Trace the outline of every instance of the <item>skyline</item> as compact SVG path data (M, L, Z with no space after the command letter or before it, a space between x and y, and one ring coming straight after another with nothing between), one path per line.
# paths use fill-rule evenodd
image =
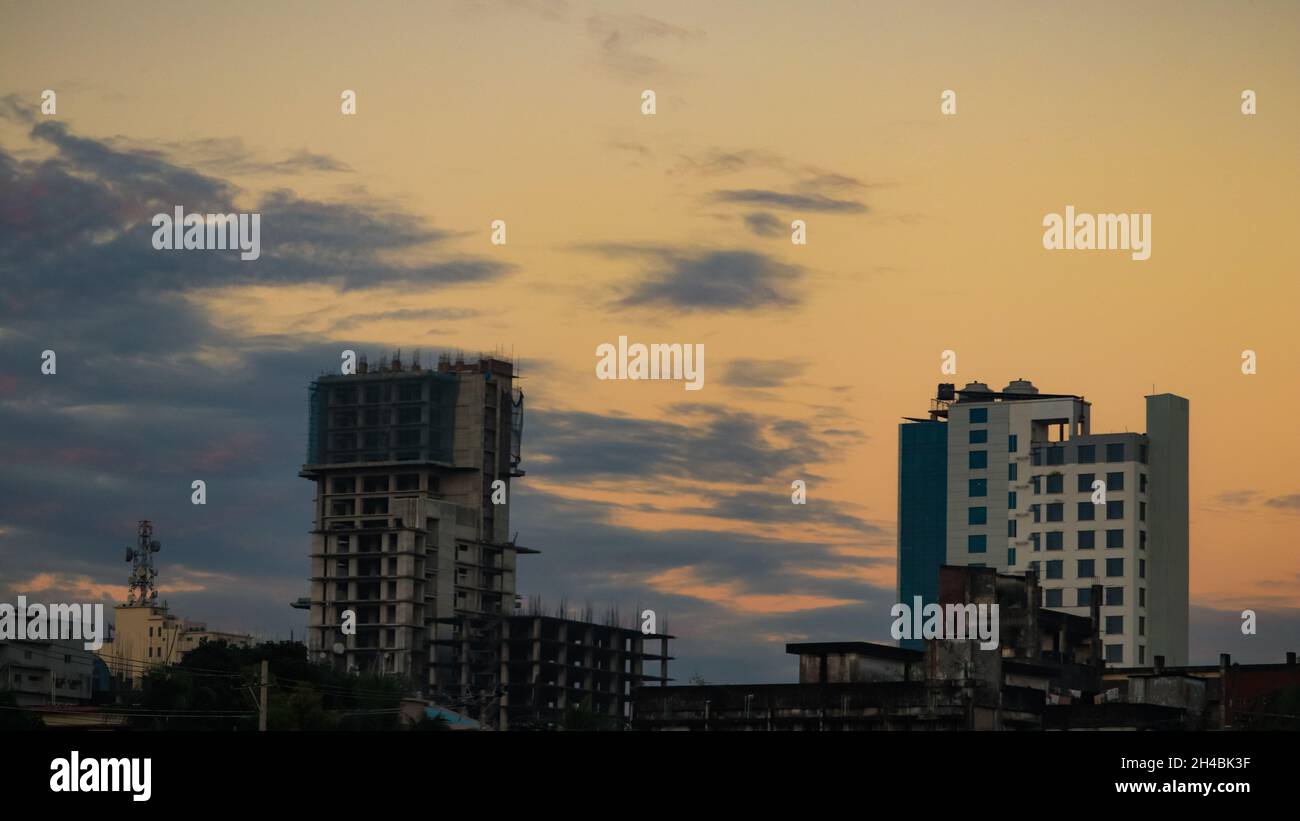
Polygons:
M218 9L185 9L151 17L65 4L7 7L0 41L0 275L0 446L10 455L0 476L0 581L12 595L126 596L121 553L141 518L157 525L161 593L179 614L224 629L300 635L306 620L287 604L307 592L311 486L302 480L307 384L343 351L514 351L528 405L511 527L542 555L520 559L520 594L656 609L674 632L674 679L787 681L786 641L887 640L895 577L897 421L924 413L936 383L1029 379L1046 392L1081 394L1095 406L1097 431L1142 431L1143 395L1171 391L1191 400L1191 661L1277 659L1300 630L1300 562L1292 536L1300 517L1300 437L1259 423L1300 400L1292 308L1300 294L1289 230L1297 215L1300 10L1282 5L1235 9L1228 27L1211 12L1224 4L1101 5L1085 11L1010 4L995 16L955 4L924 9L830 3L804 13L754 4L660 4L651 18L624 4L524 2L392 7L387 18L304 12L315 5L245 6L235 29ZM256 261L154 251L148 217L183 205L187 211L259 211L263 255ZM1045 250L1042 218L1066 209L1151 214L1151 257ZM599 380L597 347L618 339L707 345L705 387ZM1240 635L1242 609L1260 612L1258 636ZM808 245L787 242L790 220L807 220ZM808 506L790 506L790 482L808 481ZM189 505L192 479L208 482L208 505ZM1259 92L1259 114L1241 115L1240 92ZM40 375L42 350L58 351L58 374ZM357 90L357 115L339 114L342 90ZM45 88L58 91L58 115L39 113ZM943 90L958 91L957 115L940 115ZM1241 374L1241 351L1258 351L1258 374ZM488 241L494 219L509 224L506 246ZM640 113L642 90L657 90L657 113ZM955 376L939 371L945 350L959 357ZM213 32L201 49L182 34Z

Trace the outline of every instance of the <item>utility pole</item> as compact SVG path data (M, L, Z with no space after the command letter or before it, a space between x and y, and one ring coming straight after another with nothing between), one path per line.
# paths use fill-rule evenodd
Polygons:
M261 663L261 679L259 713L259 731L264 733L267 729L267 707L269 676L269 661L264 659Z

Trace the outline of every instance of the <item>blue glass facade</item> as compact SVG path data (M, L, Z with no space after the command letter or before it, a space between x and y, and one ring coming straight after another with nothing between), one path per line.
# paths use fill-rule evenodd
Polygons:
M938 602L938 569L946 562L947 470L947 423L935 421L901 423L899 430L898 600L911 606L914 596L921 596L925 602ZM917 649L923 649L923 640L902 640L902 646Z

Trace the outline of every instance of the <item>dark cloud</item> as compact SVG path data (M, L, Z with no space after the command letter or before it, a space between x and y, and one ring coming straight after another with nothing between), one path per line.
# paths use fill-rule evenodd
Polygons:
M1227 491L1219 494L1215 497L1215 501L1223 505L1233 507L1239 507L1249 505L1259 495L1258 491L1250 490L1237 490L1233 491Z
M711 311L753 310L791 307L799 303L793 288L804 274L800 267L780 262L769 256L749 250L691 250L666 247L602 244L585 248L613 257L639 257L649 261L648 269L637 278L637 284L615 303L622 308L670 306L677 309Z
M758 236L767 237L776 236L784 234L786 227L784 223L773 215L766 212L752 212L744 215L743 219L746 226L751 232Z
M1189 609L1190 663L1198 665L1219 664L1219 653L1229 653L1234 663L1284 663L1286 651L1297 651L1297 638L1300 634L1300 610L1286 607L1267 607L1247 595L1240 598L1240 609L1225 610L1192 604ZM1246 609L1256 610L1256 635L1244 635L1241 630L1243 622L1241 614Z
M729 386L745 388L772 388L784 386L791 378L799 376L806 368L806 363L789 360L734 359L728 362L724 371L723 382Z
M240 190L229 181L182 166L157 150L115 148L109 143L73 135L62 122L42 121L31 128L31 138L54 149L54 156L38 161L21 160L0 147L0 269L7 286L0 303L0 317L17 317L34 327L57 319L74 324L67 331L119 329L126 338L144 331L126 328L126 321L151 316L164 326L175 321L181 345L203 331L192 311L179 323L173 318L188 311L174 297L195 289L233 285L332 282L346 288L401 283L432 287L489 280L502 276L508 267L496 261L445 255L430 260L428 249L451 236L409 214L366 201L339 203L308 200L285 190L271 191L245 209L235 203ZM262 258L243 262L237 253L161 251L152 248L153 214L171 213L178 204L188 212L231 213L253 210L261 214Z
M865 213L869 210L865 204L852 200L836 199L820 194L807 194L791 193L762 189L717 190L708 195L708 199L715 202L793 209L799 211L833 213Z
M622 416L606 416L578 411L533 411L528 421L534 451L545 458L545 476L567 481L601 478L644 477L730 482L743 475L755 481L783 482L812 476L810 466L828 457L830 448L806 423L699 405L673 405L671 417L680 421L651 420Z
M523 543L542 550L542 555L520 559L520 591L526 597L535 593L553 604L566 594L571 605L590 602L597 614L616 604L623 612L653 608L662 628L674 634L670 675L682 681L697 673L714 682L772 682L797 680L797 659L784 653L786 640L889 640L889 609L895 598L892 582L883 588L841 571L854 566L867 567L878 561L840 555L834 546L818 543L790 542L734 531L723 532L680 530L653 531L630 529L613 523L617 509L596 502L556 498L538 491L525 481L513 498L512 515L530 523ZM841 604L800 609L775 607L771 612L744 608L727 594L739 596L807 596ZM680 568L688 568L693 582L719 591L714 599L701 599L699 591L676 588L670 583L650 584Z
M1287 511L1300 511L1300 494L1291 494L1289 495L1270 498L1264 502L1266 506Z

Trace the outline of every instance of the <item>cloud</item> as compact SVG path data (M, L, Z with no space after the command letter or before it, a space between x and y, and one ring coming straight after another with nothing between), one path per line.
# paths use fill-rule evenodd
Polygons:
M780 262L769 256L750 250L701 250L615 244L598 244L584 248L611 257L630 257L648 260L647 270L637 277L637 283L615 302L615 307L628 308L667 306L677 309L724 312L793 307L799 303L793 289L804 274L799 266Z
M869 210L865 204L852 200L836 199L819 194L801 194L762 189L716 190L708 195L709 200L723 203L785 208L801 211L829 213L865 213Z
M744 215L743 219L747 229L758 236L767 237L782 235L786 229L785 224L780 220L768 212L752 212Z
M1215 497L1215 501L1223 505L1233 507L1240 507L1248 505L1259 495L1258 491L1252 490L1238 490L1234 491L1227 491L1219 494Z
M533 438L532 452L546 459L545 475L570 482L596 478L669 476L705 481L730 482L741 476L782 480L788 475L798 479L811 471L811 466L829 455L830 447L806 423L710 406L682 404L671 407L668 417L674 421L602 415L581 411L533 411L527 421Z
M806 368L806 363L790 360L762 360L742 358L728 361L722 381L729 386L744 388L772 388L784 386L790 378L799 376Z
M708 177L726 175L759 168L770 168L785 169L789 164L781 155L771 152L755 149L724 150L715 148L692 154L681 154L673 167L668 170L668 175L679 175Z
M586 22L587 32L599 47L601 64L617 75L629 79L649 79L666 71L661 60L645 51L651 44L667 42L685 43L702 39L705 33L697 29L690 29L639 14L617 14L599 13L588 18Z
M58 320L67 337L121 330L120 342L142 335L171 339L176 347L192 346L208 332L206 320L177 303L176 296L199 289L251 284L284 284L329 281L345 288L411 283L427 288L488 281L502 277L510 268L498 261L433 252L452 235L408 213L368 201L324 202L303 198L283 189L265 193L245 208L235 202L244 193L231 182L181 165L156 150L116 148L106 142L73 135L62 122L43 121L30 128L31 138L54 149L54 155L40 161L20 160L0 146L0 272L8 286L0 299L0 317L35 330ZM178 204L190 212L229 213L253 210L261 214L263 258L251 263L222 252L156 251L152 246L152 215L171 212Z
M1300 512L1300 494L1291 494L1289 495L1270 498L1265 501L1266 506L1290 512Z

